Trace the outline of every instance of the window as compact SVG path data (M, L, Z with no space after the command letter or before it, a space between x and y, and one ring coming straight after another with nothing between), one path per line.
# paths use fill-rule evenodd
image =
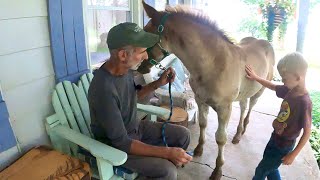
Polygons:
M144 11L141 7L141 1L135 0L87 0L86 9L86 17L87 41L88 53L90 57L91 63L92 68L96 68L100 66L109 56L109 51L106 43L108 32L112 27L120 23L125 22L134 22L141 26L149 20L146 15L142 16ZM173 6L178 3L181 4L184 2L181 0L172 1L164 0L146 0L146 2L153 6L158 10L164 10L167 3L171 2Z
M159 11L160 9L161 11L165 10L165 7L167 3L167 0L155 0L155 9Z
M109 57L109 51L106 42L108 31L114 26L120 23L125 22L132 22L132 9L130 4L130 0L87 0L87 10L86 14L87 30L89 54L91 61L91 66L99 66L103 62Z

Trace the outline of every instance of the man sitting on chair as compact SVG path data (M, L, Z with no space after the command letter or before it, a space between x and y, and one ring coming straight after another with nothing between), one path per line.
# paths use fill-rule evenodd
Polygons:
M110 30L107 38L107 42L110 53L110 59L103 64L96 72L90 86L88 95L91 118L91 129L96 139L123 151L128 154L128 159L123 166L145 177L161 179L177 179L177 171L176 166L180 166L188 163L193 158L185 152L189 144L190 140L190 133L188 129L181 126L169 124L166 125L166 136L168 147L163 145L161 131L162 123L140 120L136 118L137 110L137 97L142 98L161 86L165 85L170 81L174 81L175 75L173 68L168 68L161 76L158 80L139 88L134 84L133 70L137 69L143 60L148 59L146 49L155 45L159 41L159 36L143 31L137 24L131 23L121 23ZM167 77L171 73L173 78L169 79Z

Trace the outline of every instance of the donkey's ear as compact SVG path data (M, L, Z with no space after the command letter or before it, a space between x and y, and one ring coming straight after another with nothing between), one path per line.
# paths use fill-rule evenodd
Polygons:
M148 17L152 19L156 19L158 14L158 11L149 5L144 2L144 0L142 0L142 3L147 15L148 15Z

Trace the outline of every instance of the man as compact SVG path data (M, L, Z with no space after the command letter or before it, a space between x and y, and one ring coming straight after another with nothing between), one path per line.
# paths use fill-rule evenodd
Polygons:
M159 41L159 36L143 31L137 24L131 23L121 23L110 30L107 38L107 42L110 53L110 59L97 70L89 88L89 100L90 112L92 121L91 126L92 131L96 139L102 142L110 145L127 153L129 158L123 166L147 178L160 179L177 179L177 171L176 166L180 166L189 162L193 158L185 152L189 144L190 140L190 133L188 129L180 126L169 124L166 127L166 136L168 147L164 147L161 136L161 129L162 123L146 121L141 121L136 118L136 110L137 97L142 98L161 86L166 84L170 81L174 81L175 74L172 68L164 72L158 80L140 88L136 88L134 82L133 73L145 59L148 59L146 49L155 45ZM171 79L166 78L169 74L173 75Z

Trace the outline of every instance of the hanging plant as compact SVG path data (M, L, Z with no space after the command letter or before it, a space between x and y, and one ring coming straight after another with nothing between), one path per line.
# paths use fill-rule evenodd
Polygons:
M279 27L279 39L283 39L286 33L288 21L292 21L295 11L295 4L290 0L282 0L270 1L272 0L261 3L260 2L260 7L263 14L264 23L266 24L266 34L268 41L272 42L274 30Z
M279 26L279 38L278 36L279 40L280 41L284 40L285 35L287 30L287 27L288 23L286 17L281 24Z

